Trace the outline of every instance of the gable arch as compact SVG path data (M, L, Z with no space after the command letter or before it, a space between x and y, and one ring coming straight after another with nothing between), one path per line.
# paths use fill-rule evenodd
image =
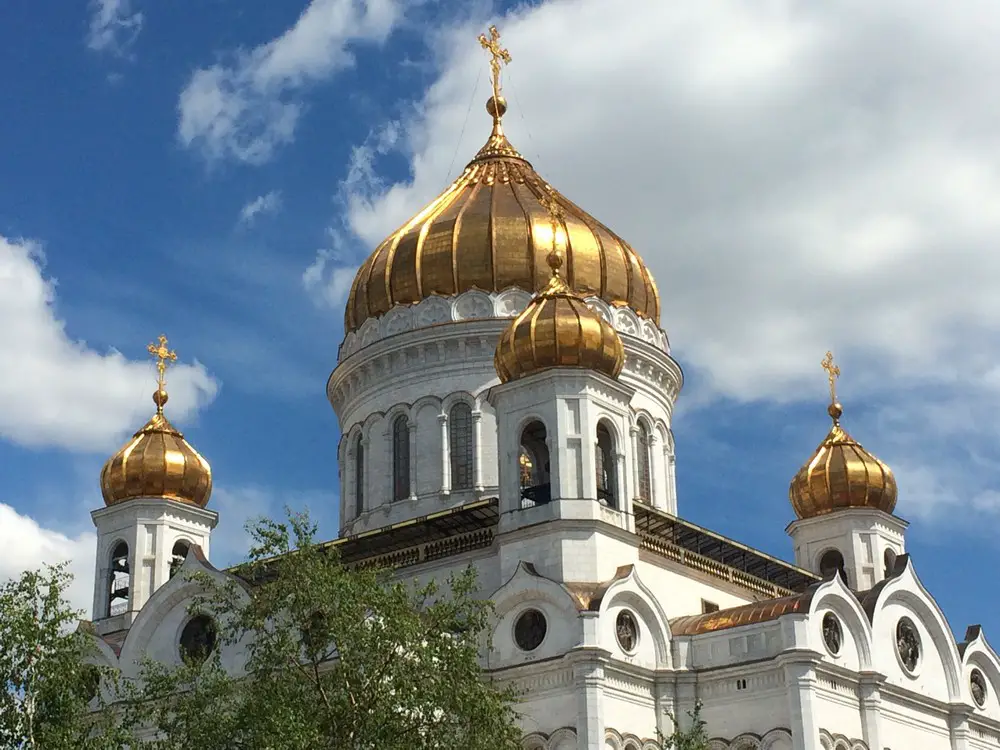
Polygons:
M602 627L602 634L610 637L605 646L614 652L620 650L614 635L614 621L620 608L627 606L638 614L641 620L640 626L645 625L654 647L656 668L671 668L671 639L669 621L653 592L641 580L633 566L627 575L612 582L604 594L598 610L601 618L609 628Z
M872 627L858 601L839 576L822 584L816 591L810 607L810 619L818 620L811 636L820 640L815 645L815 650L822 654L826 651L822 643L822 619L824 611L831 611L838 616L843 627L844 634L852 639L857 652L858 666L861 670L874 670L872 642Z
M1000 719L1000 659L983 635L980 628L976 626L967 631L965 642L959 646L962 656L962 666L964 701L974 707L976 711L994 719ZM984 706L980 707L972 697L970 682L973 668L978 668L986 680L987 692Z

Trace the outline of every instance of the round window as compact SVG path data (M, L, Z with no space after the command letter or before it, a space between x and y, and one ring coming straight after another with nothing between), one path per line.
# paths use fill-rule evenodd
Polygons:
M634 651L638 643L639 637L639 625L634 615L629 610L623 610L618 613L616 620L616 637L619 645L623 651L628 652Z
M977 706L981 708L985 706L987 696L988 692L986 680L982 672L978 669L973 668L970 677L970 690L973 698Z
M901 663L908 672L913 673L919 664L921 647L920 637L915 625L909 618L902 617L897 624L896 633L896 647Z
M515 642L519 648L525 651L532 651L539 647L544 640L547 630L547 624L544 615L536 609L528 609L517 618L514 628L514 636Z
M201 664L206 660L215 648L217 638L215 623L208 615L196 615L184 627L181 633L179 646L181 657L186 663Z
M822 622L822 629L823 639L826 646L831 655L836 656L840 651L843 640L842 626L836 615L831 612L827 612L824 616Z

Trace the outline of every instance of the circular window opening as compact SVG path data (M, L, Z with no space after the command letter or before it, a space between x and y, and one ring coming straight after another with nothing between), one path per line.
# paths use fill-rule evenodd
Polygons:
M970 689L973 699L978 707L984 707L987 699L988 692L986 680L982 672L978 669L973 668L970 677Z
M623 651L628 652L634 651L638 643L639 637L639 625L634 615L629 610L621 610L616 617L616 637L619 645Z
M531 609L522 613L515 622L514 637L517 646L524 651L534 651L543 641L547 631L547 624L544 616L539 610Z
M901 663L908 672L913 673L919 664L921 647L919 633L910 618L902 617L897 624L896 633L896 647Z
M829 612L824 615L822 622L822 632L825 645L831 655L835 656L840 652L843 641L842 627L839 620L835 614Z
M215 623L208 615L197 615L186 624L181 633L179 646L182 660L186 663L198 665L204 662L215 648L217 637Z
M822 555L819 565L821 575L824 579L831 578L834 574L838 574L846 581L844 556L837 550L829 550Z

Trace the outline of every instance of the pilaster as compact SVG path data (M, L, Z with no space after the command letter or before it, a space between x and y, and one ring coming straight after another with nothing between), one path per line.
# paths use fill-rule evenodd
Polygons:
M960 703L954 703L949 706L948 720L951 743L951 750L970 750L972 733L969 723L969 719L974 714L971 706Z
M882 748L881 735L881 703L880 690L886 679L884 675L874 672L863 672L859 674L858 691L863 738L869 748Z
M567 657L573 666L574 691L577 698L577 720L576 725L578 748L582 750L590 750L605 746L605 723L603 714L605 669L610 660L610 653L606 650L594 647L584 647L570 652Z
M816 667L821 662L821 657L813 651L791 651L778 656L778 660L784 670L789 702L789 721L795 750L814 750L819 747L819 728L816 717L814 698L817 686Z

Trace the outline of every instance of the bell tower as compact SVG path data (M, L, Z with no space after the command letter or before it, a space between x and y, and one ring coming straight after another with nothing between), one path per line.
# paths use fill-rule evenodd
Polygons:
M192 547L198 546L207 557L211 531L218 522L218 514L206 508L212 489L211 469L208 463L164 416L163 408L169 398L165 388L165 372L169 363L176 361L176 353L167 348L167 338L162 336L147 348L155 359L158 373L157 389L152 397L157 410L152 418L115 454L104 465L101 475L101 488L106 507L92 512L92 519L97 531L97 550L92 618L99 633L104 634L129 627L148 598L173 575Z

